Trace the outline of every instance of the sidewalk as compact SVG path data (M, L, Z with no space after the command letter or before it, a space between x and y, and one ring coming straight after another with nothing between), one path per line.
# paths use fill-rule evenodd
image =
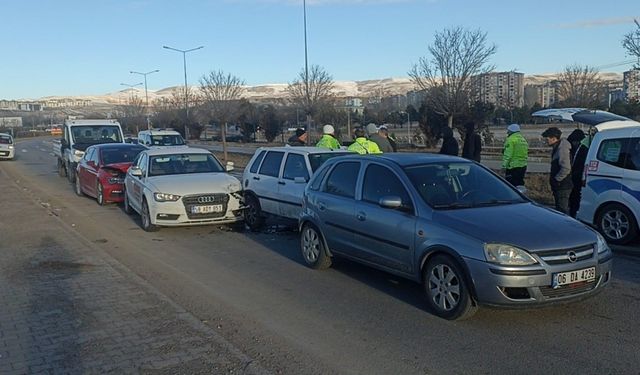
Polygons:
M206 325L174 303L91 243L60 222L57 218L31 199L0 169L0 254L0 374L51 373L182 373L186 374L207 373L266 373L258 365Z

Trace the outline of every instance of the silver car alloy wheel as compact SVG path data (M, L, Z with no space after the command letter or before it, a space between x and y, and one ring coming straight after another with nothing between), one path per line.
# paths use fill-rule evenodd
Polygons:
M433 268L428 281L428 287L434 303L441 309L446 311L450 311L457 307L460 301L461 296L460 279L453 269L444 264L439 264Z
M318 234L315 229L311 227L307 227L304 231L303 236L303 254L307 262L311 264L315 263L318 259L320 252L320 239Z
M601 227L603 231L609 238L617 240L624 238L628 233L630 226L629 218L620 210L612 210L607 212L603 215L602 219Z
M148 207L146 203L147 202L144 202L142 208L142 212L141 219L143 227L143 228L147 228L150 227L150 220Z

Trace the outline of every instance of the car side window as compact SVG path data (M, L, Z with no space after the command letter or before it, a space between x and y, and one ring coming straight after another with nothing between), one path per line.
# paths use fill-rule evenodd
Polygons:
M250 168L250 172L253 173L257 173L259 167L266 153L266 151L261 151L260 153L255 159Z
M83 158L86 161L90 161L94 151L94 149L89 149L85 154Z
M640 170L640 138L630 138L627 143L627 146L622 156L623 158L623 168L631 170Z
M146 176L147 172L147 159L148 159L146 154L142 154L140 158L139 157L137 166L141 169L143 176Z
M360 167L360 162L343 162L336 165L330 173L324 188L324 192L331 194L342 196L354 199L357 180Z
M297 177L303 177L307 182L309 179L309 175L306 164L305 159L303 155L293 153L289 153L286 160L283 173L283 179L293 180Z
M608 164L622 168L625 168L625 159L627 158L627 154L629 139L627 138L622 138L618 139L609 139L605 140L600 144L596 158L600 161Z
M278 177L281 163L285 152L281 152L269 151L266 155L262 164L259 171L259 174L274 177Z
M404 185L394 173L386 167L377 164L373 164L368 166L365 173L363 184L362 200L371 203L378 204L381 198L387 196L393 196L400 197L404 205L411 206L411 199Z
M326 167L321 169L315 173L309 186L309 189L316 191L318 191L327 173L330 169L330 167Z

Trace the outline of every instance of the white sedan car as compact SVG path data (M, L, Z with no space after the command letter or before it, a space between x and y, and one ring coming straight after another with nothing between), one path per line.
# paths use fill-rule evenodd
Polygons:
M14 158L15 152L15 146L13 141L13 137L10 134L0 133L0 159L8 159L10 160Z
M228 224L239 223L243 220L241 184L239 180L227 173L234 168L230 162L225 169L209 151L201 149L180 147L176 148L152 149L141 152L125 177L125 193L124 206L127 213L135 211L141 215L142 226L145 231L155 231L160 226L178 226L212 224Z

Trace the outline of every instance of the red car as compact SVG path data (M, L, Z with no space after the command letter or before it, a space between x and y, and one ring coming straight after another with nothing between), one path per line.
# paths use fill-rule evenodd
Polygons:
M140 145L120 143L112 143L110 144L101 144L88 147L83 158L78 164L76 172L75 187L75 191L77 195L81 196L85 194L96 198L98 204L103 205L108 202L122 202L124 198L124 179L128 169L141 151L146 149Z

